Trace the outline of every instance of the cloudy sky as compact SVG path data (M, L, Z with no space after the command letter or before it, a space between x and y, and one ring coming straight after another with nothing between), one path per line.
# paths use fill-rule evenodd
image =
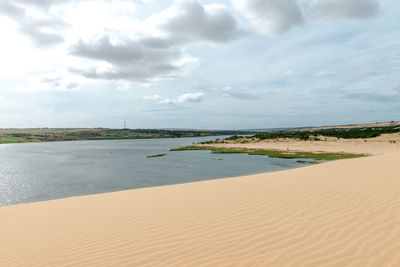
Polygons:
M126 117L130 128L194 128L227 129L285 127L400 120L400 1L393 0L116 0L0 0L0 128L13 127L102 127L121 128Z

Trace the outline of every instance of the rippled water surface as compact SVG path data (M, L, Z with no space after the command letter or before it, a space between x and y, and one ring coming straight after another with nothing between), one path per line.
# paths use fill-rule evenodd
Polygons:
M45 143L11 144L0 145L0 206L54 199L73 196L116 191L130 189L182 183L279 170L304 166L293 159L285 159L269 158L265 156L252 156L245 154L213 154L208 151L189 151L169 152L169 148L190 145L194 142L216 139L212 137L207 138L157 139L135 140L88 141ZM147 156L166 152L167 156L156 158L147 158Z

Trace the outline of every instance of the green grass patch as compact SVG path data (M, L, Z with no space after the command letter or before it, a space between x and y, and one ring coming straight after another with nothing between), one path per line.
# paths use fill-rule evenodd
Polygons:
M365 154L336 153L325 153L303 152L290 151L270 150L259 150L243 149L239 149L231 148L233 149L223 148L219 148L203 146L189 146L187 147L183 147L171 149L170 151L179 151L202 150L208 150L213 153L220 154L245 153L252 155L263 155L276 158L303 158L307 159L328 160L347 159L352 158L356 158L366 156Z
M288 138L313 141L318 141L318 137L317 139L316 136L320 136L333 137L347 139L359 139L372 138L377 137L383 134L391 134L400 132L400 126L389 126L379 127L369 126L371 127L347 128L337 128L331 129L311 130L304 131L294 130L272 131L269 132L259 133L255 134L257 135L252 136L261 140L270 139L284 138ZM236 140L238 136L234 136L226 139L227 140Z
M22 141L23 139L24 141L24 138L14 137L0 137L0 144L14 143L18 143Z
M325 153L303 152L295 152L287 151L267 150L257 150L249 152L250 155L265 155L270 157L285 158L305 158L309 159L330 160L344 159L355 158L365 156L364 154L358 154L336 153Z
M147 156L147 158L153 158L162 157L168 154L164 153L163 154L159 154Z

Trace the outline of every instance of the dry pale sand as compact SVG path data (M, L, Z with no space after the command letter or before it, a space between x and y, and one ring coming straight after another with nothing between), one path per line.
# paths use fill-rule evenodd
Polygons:
M227 143L210 144L200 145L201 146L213 147L230 148L262 149L298 151L321 152L334 152L355 153L376 155L393 152L400 151L400 136L399 132L394 134L384 134L376 138L360 139L340 139L329 137L318 137L323 141L302 141L291 139L278 139L258 141L243 143L235 141L231 141Z
M0 208L0 266L232 266L378 266L400 266L400 150L380 155L362 158L336 161L287 171L234 178L81 197Z

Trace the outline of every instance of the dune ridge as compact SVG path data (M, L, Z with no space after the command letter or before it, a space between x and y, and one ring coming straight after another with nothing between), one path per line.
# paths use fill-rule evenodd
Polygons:
M221 266L400 266L400 165L400 151L370 157L337 161L287 171L169 186L134 190L65 199L0 208L0 238L2 245L0 251L0 266Z

